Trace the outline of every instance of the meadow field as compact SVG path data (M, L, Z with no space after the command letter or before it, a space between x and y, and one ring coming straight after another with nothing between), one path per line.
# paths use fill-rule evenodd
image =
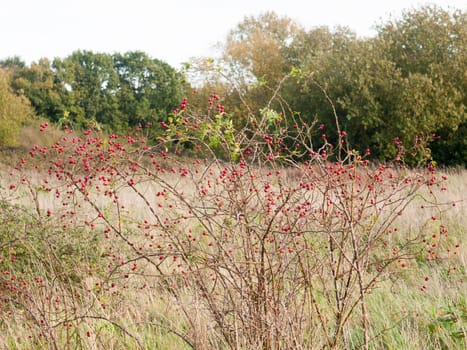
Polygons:
M108 53L77 49L65 57L44 57L28 63L18 56L0 58L0 350L58 349L106 349L291 350L467 349L466 227L467 201L466 45L467 11L422 4L375 24L374 35L362 37L348 27L305 26L286 16L271 12L245 17L217 44L215 57L192 57L177 68L140 50ZM177 14L177 25L166 29L168 34L182 25ZM186 48L187 38L176 41L178 48Z
M48 147L34 146L22 156L15 151L5 151L1 167L0 254L0 349L450 349L465 349L467 343L466 232L466 169L409 168L371 163L360 160L301 162L270 162L222 161L213 157L197 158L180 156L161 146L153 148L131 137L103 137L89 133L79 136L70 134Z

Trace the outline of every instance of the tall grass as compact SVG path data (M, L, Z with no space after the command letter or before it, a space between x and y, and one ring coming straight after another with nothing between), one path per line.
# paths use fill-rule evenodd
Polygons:
M41 277L43 282L29 285L14 297L2 287L2 313L0 347L11 349L29 349L33 346L53 348L40 333L34 331L34 323L40 322L37 305L49 310L56 344L59 348L108 349L154 349L192 348L195 333L198 349L221 348L227 345L215 340L219 336L202 301L188 288L181 288L177 299L146 275L131 274L123 280L115 277L115 290L102 288L98 285L106 276L103 265L107 242L97 230L83 224L86 213L71 226L64 227L58 218L37 220L34 201L24 201L25 191L15 206L4 197L1 214L2 262L3 283L7 283L14 272L17 280ZM372 349L421 349L462 349L466 343L467 295L465 285L465 265L467 250L463 242L467 225L465 214L465 171L449 175L449 182L440 200L457 204L445 213L450 239L461 244L459 248L452 250L452 259L440 264L418 263L417 270L409 269L392 273L368 295L368 305L371 345ZM135 223L145 216L147 209L134 192L128 192L122 200ZM363 344L362 331L357 317L345 331L344 342L346 348L358 348ZM39 207L57 212L65 212L53 192L40 191L38 197ZM425 209L415 205L407 209L409 215L399 223L418 231L426 222L417 220ZM318 348L326 346L319 327L310 326L311 333L306 336L314 339L308 347L306 338L301 341L301 348ZM141 184L139 189L149 197L157 194L158 186L151 184ZM66 299L67 307L55 309L51 300L55 296ZM193 326L180 309L188 310L196 315L196 329L189 329ZM425 289L421 290L420 275L430 276ZM180 191L188 195L193 189L178 183ZM28 176L36 183L44 182L32 171ZM72 206L92 210L84 203L75 202ZM7 176L2 176L2 188L8 188ZM19 267L11 264L12 255L20 263ZM72 319L68 319L66 313L69 308L73 309ZM81 297L77 300L71 292L79 291ZM240 344L238 348L247 348L247 344ZM167 182L174 179L168 174ZM308 305L295 305L297 309ZM68 330L64 323L72 324ZM303 309L305 319L308 311Z
M372 165L348 149L340 148L333 161L327 158L332 149L326 140L316 152L307 142L312 126L305 126L291 137L271 111L273 119L255 121L260 127L236 136L222 114L209 122L180 118L179 130L168 130L168 137L151 149L140 139L68 134L47 149L34 145L27 161L18 158L19 164L1 177L0 259L0 348L15 349L328 349L420 349L465 349L467 339L466 248L464 243L466 222L465 171L443 172L430 167L413 169L402 166ZM194 142L209 156L202 159L179 157L180 140ZM304 148L311 159L297 162L297 153L288 154L283 145L287 141ZM192 130L212 130L196 137L179 135ZM339 145L345 144L345 134L339 131ZM218 154L231 161L222 161L212 155Z

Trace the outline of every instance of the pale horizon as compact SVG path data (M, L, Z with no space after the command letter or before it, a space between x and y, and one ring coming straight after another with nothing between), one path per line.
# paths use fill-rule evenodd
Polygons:
M169 2L142 0L88 0L74 1L52 0L8 0L1 5L0 20L0 30L3 36L0 48L0 60L17 55L28 64L41 58L65 57L78 50L86 50L109 53L133 51L142 51L177 68L192 57L214 56L216 44L223 41L230 30L243 20L245 16L255 16L268 11L273 11L280 16L288 16L306 29L324 25L332 28L345 25L362 37L375 35L374 25L387 21L392 17L399 18L403 10L408 10L428 4L436 5L446 9L455 9L466 10L466 2L459 0L434 0L430 1L408 0L377 1L363 0L350 1L340 0L329 0L324 2L292 0L263 0L255 1L239 0L232 2L205 0L194 1L186 0L173 0Z

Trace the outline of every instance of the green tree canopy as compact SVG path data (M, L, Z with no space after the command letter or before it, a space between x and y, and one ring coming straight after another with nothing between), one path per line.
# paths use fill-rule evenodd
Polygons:
M392 19L377 26L377 35L372 38L359 38L350 29L319 27L306 30L289 18L269 12L256 17L246 17L225 38L222 55L216 60L195 60L185 73L197 82L189 87L182 75L165 63L138 51L112 54L77 51L63 59L55 59L51 65L46 58L28 67L17 57L4 60L0 64L12 74L11 86L16 93L28 97L38 114L54 121L71 123L77 127L103 127L110 131L122 131L140 124L156 124L167 117L180 101L184 90L198 90L193 96L194 104L199 104L197 111L204 111L207 103L214 110L217 104L231 114L234 125L239 128L249 122L251 116L260 113L263 108L285 112L289 116L298 114L306 121L317 120L326 127L326 134L331 142L336 141L336 119L342 131L346 131L351 147L362 152L370 148L374 159L391 160L398 150L392 142L395 137L409 144L421 133L440 135L430 143L435 160L445 164L467 164L465 133L467 129L465 106L467 102L467 16L465 11L447 11L435 6L424 6L404 13L400 18ZM213 101L213 93L222 97Z
M101 128L114 132L121 132L141 124L155 124L166 117L181 102L183 87L183 77L167 64L157 59L153 59L141 52L134 52L109 54L86 51L77 51L65 58L56 58L52 63L45 58L28 66L24 65L17 59L3 60L2 64L13 76L11 86L18 93L24 93L31 101L38 114L54 122L69 124L77 128Z
M428 6L405 12L402 18L390 21L379 26L379 39L387 43L386 55L400 71L402 76L410 82L417 90L406 91L407 98L417 104L418 118L426 128L440 136L439 140L432 144L433 153L436 158L446 164L467 164L467 156L465 136L467 125L467 121L465 107L467 103L467 12L458 10L447 11L435 6Z
M63 115L65 110L64 100L66 92L62 84L58 82L55 72L52 68L49 59L43 58L36 62L32 63L29 67L25 65L8 66L12 74L11 86L17 93L21 93L27 96L35 110L37 115L55 122L59 120Z
M53 63L53 68L58 81L65 89L64 94L64 98L67 109L67 118L79 127L95 127L106 126L111 129L121 130L127 123L118 112L118 103L116 95L116 91L118 88L118 77L114 70L112 57L108 54L96 53L88 51L76 51L64 59L55 59Z
M118 87L115 94L120 104L120 113L127 116L129 126L135 126L141 123L156 123L165 119L172 110L177 107L182 98L183 77L167 64L161 60L151 58L143 52L136 51L123 54L117 54L113 55L114 70L118 78Z
M374 157L383 160L391 159L397 153L392 138L397 137L407 144L412 143L419 133L440 135L442 140L431 143L436 160L446 164L452 163L451 156L456 157L455 163L467 163L461 151L453 153L452 149L465 147L462 135L465 129L466 78L467 65L466 54L466 15L460 11L449 12L436 7L427 6L405 13L401 19L381 25L377 37L360 39L347 29L338 29L332 32L318 28L301 35L291 47L295 49L295 56L299 63L298 84L292 83L287 86L286 99L291 102L293 109L310 118L315 116L326 125L335 125L333 112L321 88L325 90L335 107L340 126L348 134L351 145L359 150L371 149ZM444 146L451 151L441 151Z

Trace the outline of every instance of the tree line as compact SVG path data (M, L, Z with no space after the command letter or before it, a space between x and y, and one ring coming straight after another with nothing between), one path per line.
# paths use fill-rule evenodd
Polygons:
M164 62L151 58L143 52L133 52L109 54L86 51L76 51L64 59L56 58L52 61L46 58L27 66L17 57L7 59L1 62L3 67L8 72L12 91L28 98L35 112L40 116L58 124L65 124L77 128L93 128L116 132L121 132L140 123L152 123L166 117L167 113L178 103L182 96L182 77L176 70Z
M177 71L169 65L142 52L106 54L79 50L64 58L46 59L27 65L17 56L0 61L0 143L7 144L11 131L34 114L60 125L66 124L76 128L95 128L110 132L121 132L139 125L153 124L152 134L156 136L161 124L188 94L192 108L202 113L212 93L219 95L223 106L237 128L243 126L252 115L269 110L281 111L286 115L299 115L302 120L310 122L317 120L330 139L338 139L334 127L337 120L353 148L362 152L369 148L374 159L384 161L392 159L398 150L394 140L409 143L422 135L429 138L433 160L446 165L467 165L466 93L467 89L467 35L466 11L447 10L434 6L426 6L404 12L400 18L393 18L376 26L375 37L361 38L348 28L317 27L307 30L289 18L267 13L254 17L247 17L232 30L225 39L220 56L215 59L198 58L187 63L182 71ZM14 111L6 103L23 106Z

